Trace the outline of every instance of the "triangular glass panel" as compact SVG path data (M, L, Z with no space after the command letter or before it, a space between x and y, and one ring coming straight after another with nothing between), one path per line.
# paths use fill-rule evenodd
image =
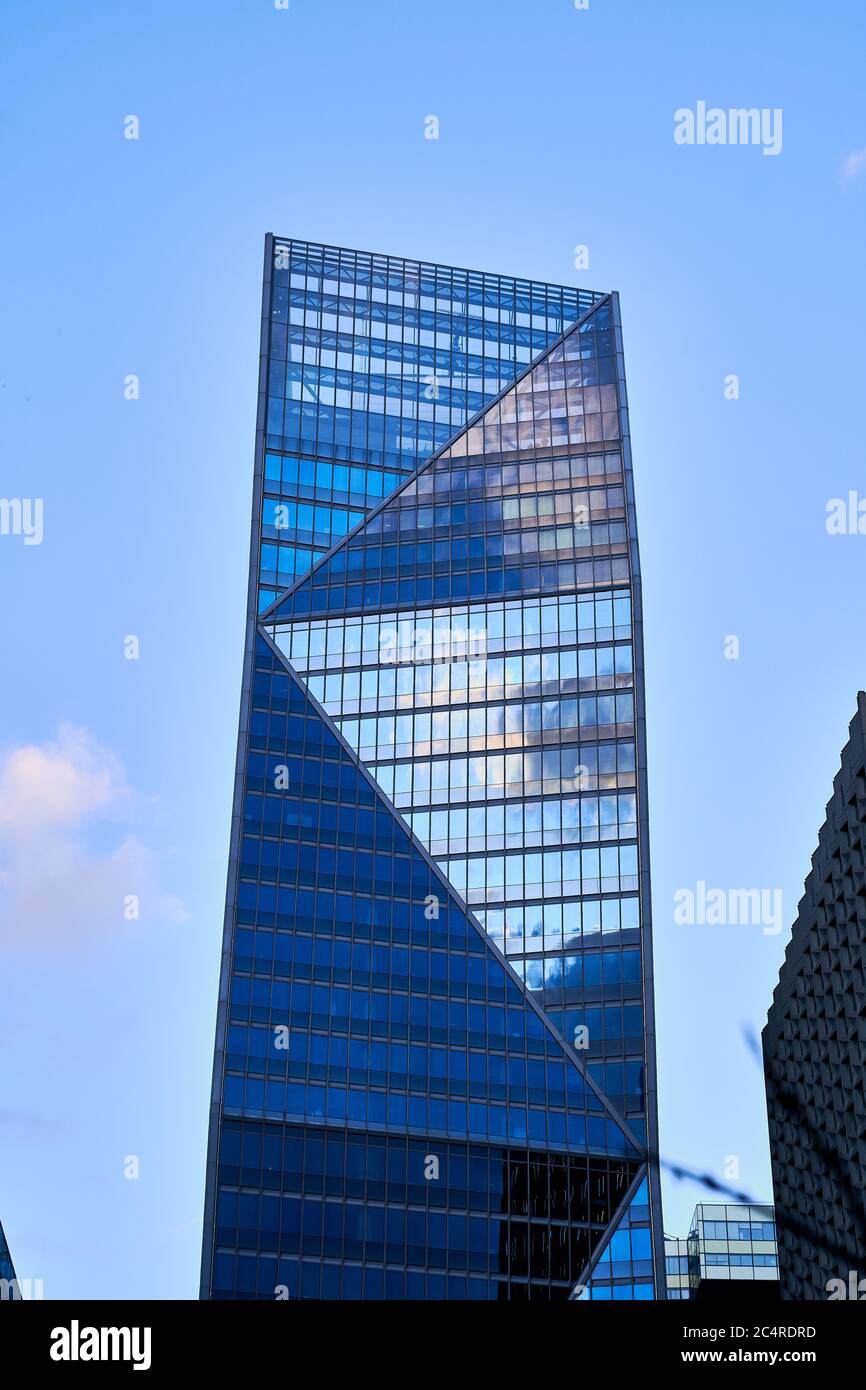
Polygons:
M628 567L620 433L620 409L610 303L604 299L453 441L344 539L263 618L267 622L431 603L441 604L559 589L596 581L596 575L628 579Z
M9 1248L3 1230L2 1224L0 1224L0 1281L5 1281L4 1286L13 1286L17 1289L16 1276ZM13 1288L10 1296L17 1296Z
M574 1292L575 1301L642 1301L654 1299L652 1242L648 1188L648 1178L644 1177L630 1201L618 1218L612 1231L592 1263L590 1275Z
M268 642L258 637L238 901L234 990L224 1097L225 1115L343 1125L576 1152L637 1157L637 1151L614 1116L451 889L428 860ZM339 1042L326 1068L310 1045L310 1032L321 1033L321 1056L327 1055L326 1035ZM262 836L269 845L270 884L258 882ZM260 1015L260 990L268 991L272 1013L267 1023Z

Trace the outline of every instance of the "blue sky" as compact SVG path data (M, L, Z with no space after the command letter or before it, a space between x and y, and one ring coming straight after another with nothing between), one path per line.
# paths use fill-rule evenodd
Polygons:
M802 0L644 3L640 0L479 0L413 7L394 0L292 0L287 12L264 0L45 7L16 3L5 14L0 83L0 150L7 198L0 234L7 306L0 358L2 496L45 499L43 544L0 534L3 720L0 732L0 1010L5 1055L0 1094L0 1213L21 1277L44 1278L46 1297L196 1297L208 1101L243 635L263 233L275 233L621 291L644 580L662 1152L718 1176L737 1154L740 1186L765 1199L770 1192L762 1082L743 1030L760 1031L859 687L866 685L862 618L865 536L828 536L826 502L866 487L861 421L866 115L861 72L866 12L851 0L824 9ZM673 112L697 104L782 108L783 150L676 145ZM784 930L676 925L673 893L698 883L783 890ZM684 1231L701 1189L666 1180L666 1228ZM128 373L141 378L140 400L123 399ZM126 115L140 117L140 140L123 139ZM440 140L424 140L426 115L440 117ZM574 269L575 245L589 246L589 270ZM140 897L140 919L124 918L127 895ZM126 636L139 637L139 660L124 659ZM724 398L728 375L739 376L739 400ZM739 660L725 659L727 636L739 637Z

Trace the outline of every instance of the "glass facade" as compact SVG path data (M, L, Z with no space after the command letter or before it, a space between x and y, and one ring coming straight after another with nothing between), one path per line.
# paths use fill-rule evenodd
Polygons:
M19 1293L16 1276L7 1242L1 1224L0 1226L0 1298L4 1299L18 1297Z
M667 1288L667 1298L673 1300L691 1299L691 1295L689 1279L689 1246L687 1238L671 1237L665 1235L665 1261Z
M266 269L268 333L262 344L268 457L265 463L260 517L262 544L257 558L260 604L264 607L432 454L600 297L592 292L295 241L274 240L272 262Z
M653 1238L648 1177L644 1175L616 1219L612 1230L598 1248L590 1262L582 1284L575 1289L572 1296L575 1301L647 1301L656 1297L653 1275Z
M713 1204L697 1205L687 1239L665 1237L665 1251L668 1298L689 1299L724 1296L728 1293L759 1293L778 1298L779 1269L774 1211L770 1204ZM760 1290L741 1288L745 1284L763 1286Z
M205 1297L566 1298L579 1284L593 1298L661 1297L653 1046L640 591L617 298L268 238L249 621L210 1138L202 1290Z

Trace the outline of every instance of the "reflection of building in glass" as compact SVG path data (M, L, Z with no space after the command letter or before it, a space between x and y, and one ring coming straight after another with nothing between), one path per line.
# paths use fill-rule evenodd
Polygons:
M779 1297L779 1274L774 1213L771 1205L711 1203L697 1205L687 1239L665 1236L665 1251L668 1299L749 1298L775 1299Z
M210 1136L202 1291L205 1297L416 1298L567 1298L578 1283L591 1299L653 1298L662 1257L657 1172L648 1155L657 1151L640 579L617 297L271 238L267 245L248 634Z
M779 1228L779 1253L783 1298L792 1300L825 1299L831 1290L866 1276L866 975L866 694L860 692L830 799L763 1035L773 1185Z

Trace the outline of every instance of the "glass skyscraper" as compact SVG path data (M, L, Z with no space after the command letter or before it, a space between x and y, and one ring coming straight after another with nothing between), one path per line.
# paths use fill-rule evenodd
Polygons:
M0 1227L0 1299L15 1298L21 1296L11 1256L1 1224Z
M665 1296L664 1257L658 1186L640 580L618 297L271 237L266 241L249 605L208 1157L201 1296L219 1298L631 1300Z

